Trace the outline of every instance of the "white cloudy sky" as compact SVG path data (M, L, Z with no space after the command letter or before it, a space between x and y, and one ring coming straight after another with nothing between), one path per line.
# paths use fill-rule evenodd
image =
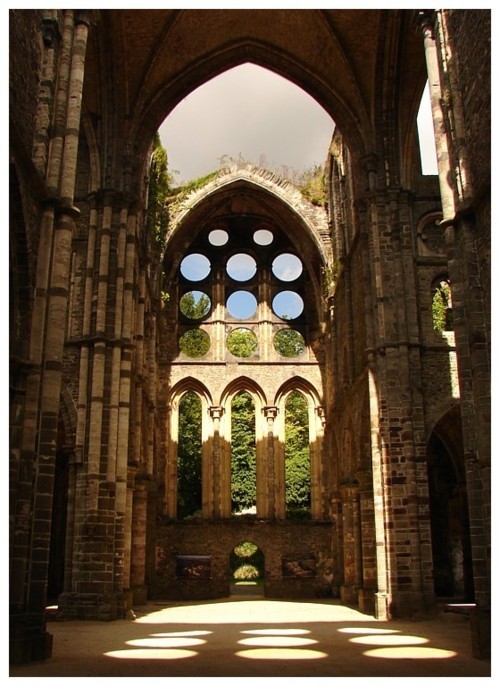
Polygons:
M177 171L175 182L180 183L205 175L219 168L221 156L226 155L238 160L240 155L247 161L278 170L284 167L300 172L315 164L324 164L335 123L316 101L295 85L271 72L252 64L245 64L228 71L205 84L186 97L172 112L160 128L161 141L168 153L170 172ZM427 147L432 157L434 150L431 133ZM429 123L430 111L428 107L424 114Z
M266 70L251 64L246 64L230 70L202 86L187 97L174 109L160 129L161 140L168 153L170 170L177 170L179 182L199 177L219 168L221 156L226 155L238 160L240 153L244 159L257 164L265 157L265 165L277 169L286 166L299 172L316 163L321 164L325 162L334 126L332 119L310 96L290 82Z

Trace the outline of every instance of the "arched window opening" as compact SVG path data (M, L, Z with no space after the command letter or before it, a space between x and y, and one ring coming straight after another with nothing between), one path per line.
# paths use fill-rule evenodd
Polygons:
M309 429L308 404L304 394L294 390L288 397L285 406L285 485L286 513L288 518L306 518L310 517L311 497L311 469L309 439Z
M201 400L195 392L188 392L181 399L179 405L179 430L177 480L178 484L177 495L177 519L184 519L195 516L201 516L202 500L202 415Z
M453 331L453 318L451 294L451 290L449 281L445 279L441 279L433 288L432 301L432 309L433 327L436 332L441 333L449 331Z
M243 391L234 397L231 407L231 510L233 515L256 514L256 451L255 428L255 404L249 393Z
M433 126L432 113L428 83L426 83L422 96L417 119L417 123L422 173L424 175L435 175L438 173L437 162L437 157Z

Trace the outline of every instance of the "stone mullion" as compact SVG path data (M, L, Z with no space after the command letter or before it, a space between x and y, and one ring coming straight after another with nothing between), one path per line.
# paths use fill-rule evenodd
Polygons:
M325 514L324 510L325 496L323 492L324 472L322 461L323 449L322 450L323 434L323 426L321 409L308 400L309 445L311 484L310 494L311 502L311 518L316 520L324 518Z
M168 414L168 430L167 445L165 465L165 502L164 504L166 516L171 519L176 519L177 513L177 471L179 440L179 399L177 398L170 403Z
M275 515L277 519L286 519L286 491L285 468L285 405L282 401L277 408L277 413L274 419L273 425L274 437L274 456L275 464L274 468L275 486L274 503L275 501Z
M272 406L262 407L263 418L259 414L256 407L256 433L257 457L257 480L256 484L257 494L257 516L272 519L277 518L279 496L278 483L279 478L276 472L276 458L275 453L276 443L274 431L274 424L279 408ZM257 427L257 417L261 420ZM263 449L258 449L261 443Z
M204 398L202 398L202 489L202 515L204 519L209 519L213 517L214 513L214 483L213 446L213 421L211 421L210 411Z
M212 301L212 319L210 332L211 336L212 359L215 361L221 361L225 360L226 350L225 351L226 341L226 326L225 321L226 317L225 298L225 272L223 268L216 267L214 276L211 295Z
M214 505L213 516L217 519L230 517L231 513L231 456L228 448L231 444L231 416L229 412L225 413L223 408L219 406L212 406L209 411L213 421L213 455L212 459L214 472L213 487L213 499Z
M259 322L258 335L260 359L265 360L269 360L275 358L275 353L273 347L273 337L272 314L271 301L272 297L271 284L271 278L268 269L263 269L258 287L258 300Z

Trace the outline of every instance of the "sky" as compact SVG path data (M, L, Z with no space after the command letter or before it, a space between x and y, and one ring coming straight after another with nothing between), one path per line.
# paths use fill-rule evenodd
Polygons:
M334 128L334 122L322 107L310 96L294 84L267 70L252 64L245 64L225 72L197 89L179 103L160 128L160 137L168 155L170 172L174 174L175 185L203 176L219 168L224 155L236 160L242 157L245 161L279 171L284 167L300 173L316 164L324 165ZM424 163L433 165L434 148L430 108L426 89L420 119L423 123L424 148L427 152Z
M252 64L245 64L227 71L203 85L179 103L160 128L160 137L169 157L169 170L180 172L174 179L178 183L203 176L220 167L220 159L224 154L238 160L241 155L245 161L278 170L284 166L300 172L315 164L324 164L334 128L333 120L317 102L298 87L274 73Z

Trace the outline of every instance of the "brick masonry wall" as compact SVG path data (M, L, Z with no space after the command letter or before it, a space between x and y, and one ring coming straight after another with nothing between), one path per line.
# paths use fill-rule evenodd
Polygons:
M491 12L487 10L450 10L448 14L452 46L450 57L460 78L460 86L468 154L476 192L488 189L491 181L489 161L491 154L490 116L491 106Z
M271 597L330 597L334 570L338 562L332 555L331 545L333 525L329 522L304 522L251 520L243 521L240 517L229 520L219 521L164 522L158 525L156 538L150 551L149 578L149 598L154 599L203 599L229 596L230 576L229 557L235 546L245 541L251 541L260 548L265 558L265 595ZM176 579L176 555L211 555L211 579ZM301 557L311 555L316 559L316 577L282 578L282 557Z

